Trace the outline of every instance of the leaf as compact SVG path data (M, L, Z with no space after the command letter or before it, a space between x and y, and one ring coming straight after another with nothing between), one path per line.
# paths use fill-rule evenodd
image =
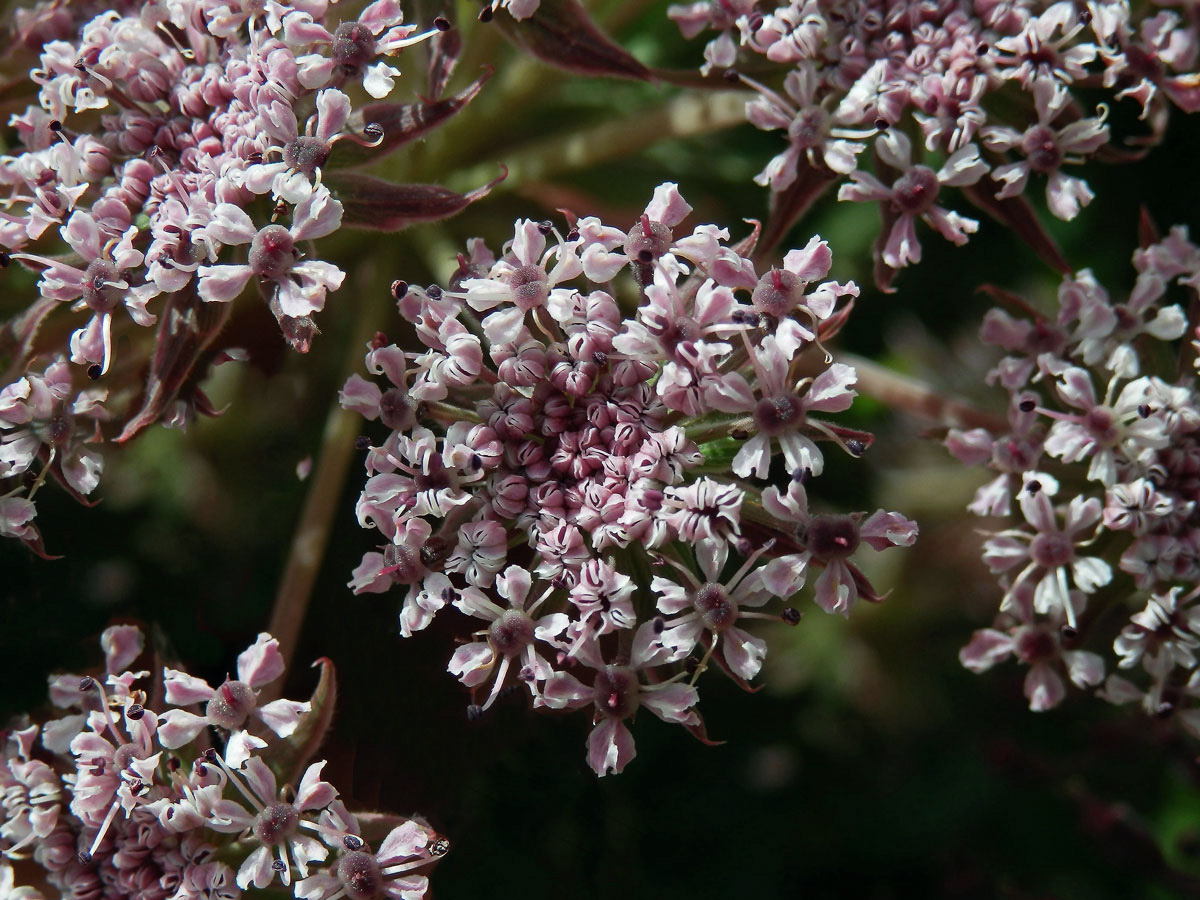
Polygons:
M337 169L351 168L377 162L401 147L439 127L459 112L477 96L495 70L488 66L478 79L458 94L438 101L422 101L404 104L382 102L369 104L354 113L352 120L354 131L362 132L368 124L378 125L382 130L382 142L374 147L341 141L331 156L326 175Z
M397 231L415 223L435 221L451 217L488 194L492 188L507 176L507 169L503 167L501 175L484 185L466 194L459 194L439 185L413 184L395 184L372 176L347 173L330 173L323 181L343 205L343 226L386 231Z
M839 333L848 321L855 306L855 298L850 298L845 304L834 312L830 317L819 324L817 331L818 340L823 343L828 343Z
M1138 226L1139 248L1145 249L1159 241L1161 232L1148 208L1144 204L1140 207L1139 214Z
M758 244L755 259L762 260L778 245L801 217L838 178L837 174L825 168L816 169L802 158L798 166L797 178L786 190L772 195L770 213Z
M507 15L495 19L494 24L511 40L544 62L561 69L579 74L633 79L645 81L652 77L649 69L613 42L597 27L577 0L555 0L555 2L543 2L533 17L517 22Z
M1023 196L1001 199L996 196L1003 185L989 176L985 176L974 185L961 188L964 195L978 208L1015 233L1050 267L1063 274L1070 274L1073 270L1050 235L1046 232L1028 200Z
M682 726L694 737L702 743L708 746L719 746L725 743L725 741L713 740L707 736L706 729L703 719L701 718L697 724ZM750 692L756 692L759 688L754 688Z
M312 665L322 667L319 681L310 698L311 711L302 717L295 731L285 739L271 743L269 762L273 770L286 783L296 784L301 777L304 769L323 741L331 723L336 705L337 685L335 666L328 658L322 657Z
M140 409L125 425L116 442L125 442L159 419L170 404L181 395L189 396L192 391L198 390L198 376L205 369L198 369L197 364L226 323L232 307L230 303L209 303L200 299L194 289L172 293L159 321L155 350L147 375Z
M762 223L755 219L745 219L744 221L752 226L752 232L736 244L731 247L733 252L742 257L749 258L753 254L761 235L762 229Z
M44 319L55 308L60 305L60 301L42 297L35 301L24 311L6 322L0 332L0 358L8 358L7 373L3 379L5 384L15 380L23 374L27 364L32 355L32 345Z
M874 588L867 576L852 563L846 562L846 566L849 570L860 598L873 603L881 603L889 596L891 592L880 594Z
M430 41L430 48L428 70L427 97L441 97L456 65L462 50L462 33L456 28L451 28L441 33Z

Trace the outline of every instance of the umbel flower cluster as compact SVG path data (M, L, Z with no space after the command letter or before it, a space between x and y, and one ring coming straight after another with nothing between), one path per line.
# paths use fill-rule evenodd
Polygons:
M806 484L824 469L822 441L859 456L871 438L827 419L852 405L855 371L831 360L823 345L846 320L857 286L825 280L832 260L827 244L816 238L761 274L750 259L756 234L731 247L727 230L710 225L680 228L691 210L673 184L663 184L632 228L572 216L565 236L550 223L521 220L498 258L475 240L446 288L395 285L399 311L425 350L409 350L378 335L365 359L375 381L352 375L341 403L390 429L381 442L365 447L368 478L357 507L360 524L378 531L384 545L365 555L350 584L357 593L395 591L401 600L400 629L408 637L449 605L471 618L475 628L451 656L448 669L475 693L474 716L489 708L508 684L524 683L536 708L590 710L595 726L588 740L588 761L598 775L621 771L636 753L627 723L641 706L704 737L695 684L703 669L715 664L743 685L759 673L767 647L747 626L755 618L797 623L800 613L786 604L808 579L823 610L846 614L858 598L882 599L853 560L864 544L876 550L912 544L917 526L897 512L841 515L810 512Z
M81 500L97 487L103 461L88 444L98 442L110 386L122 396L120 441L157 421L181 427L199 413L216 414L198 384L210 366L246 355L217 341L236 299L252 287L277 320L287 344L303 353L318 331L313 318L346 276L337 266L316 257L313 241L340 228L345 210L322 177L342 142L390 150L409 138L402 127L385 128L354 110L351 94L387 97L399 72L388 60L398 51L450 27L442 18L428 32L406 23L396 0L378 0L347 21L328 20L326 2L243 4L213 0L176 0L97 11L86 4L46 4L18 16L13 52L37 48L30 74L38 101L10 120L19 144L0 159L0 260L10 284L37 278L36 300L5 330L0 390L0 535L20 537L40 552L33 495L50 474ZM449 113L430 100L415 117L431 127ZM434 219L449 212L422 208L420 195L406 198L413 216ZM398 105L375 104L369 111L396 126ZM115 359L118 335L133 343L131 358ZM142 404L127 409L141 379ZM81 388L85 375L106 385Z
M1170 105L1191 113L1200 108L1199 43L1194 16L1153 5L1104 0L1090 3L975 0L942 0L926 3L801 0L780 4L740 0L703 0L669 10L686 37L717 31L706 47L703 71L722 70L759 94L747 106L747 119L759 128L784 132L788 145L754 180L776 192L791 192L783 207L841 180L839 200L879 203L884 227L876 247L878 281L886 286L896 270L921 260L921 247L914 221L919 218L949 241L963 245L979 222L945 207L947 188L962 188L970 202L1013 228L1047 256L1057 257L1053 244L1020 198L1042 192L1051 215L1069 221L1094 198L1087 182L1069 170L1091 158L1132 161L1164 136ZM1110 140L1107 105L1094 106L1097 90L1112 103L1131 103L1143 127L1120 146ZM869 139L876 134L871 172L862 166Z
M427 892L427 869L448 850L448 843L422 821L369 814L357 818L337 799L338 791L321 777L325 761L305 765L307 753L319 742L332 697L331 664L326 660L321 684L311 703L280 700L259 703L259 691L282 676L285 667L276 641L265 633L237 658L237 676L215 687L181 670L163 667L159 676L128 668L144 655L143 635L133 626L113 626L102 634L106 672L97 676L61 675L50 679L50 700L66 714L41 724L19 724L4 733L0 761L0 895L15 900L38 900L47 895L30 883L55 888L61 897L155 900L234 900L246 889L278 885L304 900L418 899Z
M980 429L950 432L947 447L963 463L987 465L999 474L979 491L969 509L980 516L1012 517L1014 500L1021 518L987 538L983 558L1005 591L995 626L978 632L960 656L965 667L980 672L1013 655L1030 669L1024 687L1032 709L1047 710L1065 698L1065 678L1115 703L1137 702L1157 716L1176 714L1185 727L1200 737L1200 675L1194 653L1200 642L1200 432L1194 344L1180 341L1187 329L1186 315L1174 296L1194 304L1200 284L1200 251L1180 227L1134 253L1137 280L1127 299L1115 300L1086 269L1061 282L1055 315L1042 315L1018 297L1002 296L1017 315L995 308L986 316L981 336L1007 353L989 375L990 382L1009 392L1008 432L999 434ZM1102 650L1110 642L1118 673L1105 676L1105 659L1083 645ZM1116 620L1119 634L1108 630Z

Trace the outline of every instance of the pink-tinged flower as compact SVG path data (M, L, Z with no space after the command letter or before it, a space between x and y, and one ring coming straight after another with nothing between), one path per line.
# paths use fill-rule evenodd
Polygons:
M483 588L490 587L496 574L503 568L507 559L508 537L503 526L495 520L482 520L468 523L459 529L457 544L443 564L444 572L460 574L468 585Z
M1159 528L1177 512L1175 499L1169 494L1160 492L1152 480L1139 478L1127 483L1119 483L1109 487L1106 493L1103 521L1105 528L1117 531L1128 531L1137 536Z
M1103 77L1104 87L1118 87L1117 98L1131 98L1142 106L1141 119L1148 119L1161 104L1155 102L1160 91L1186 113L1200 111L1200 86L1195 69L1200 44L1195 27L1184 22L1177 12L1169 10L1163 10L1141 21L1136 36L1127 25L1111 30L1110 40L1100 47L1100 54L1106 64Z
M816 100L821 79L814 63L806 60L786 75L783 86L790 100L742 75L741 81L758 90L760 96L746 104L747 120L762 130L785 130L789 140L789 148L771 160L763 171L754 177L754 182L778 192L785 190L795 182L801 161L814 168L823 167L842 175L851 174L857 168L857 157L867 146L861 141L874 135L876 130L848 129L841 126L851 123L839 121L838 112L832 112Z
M520 21L531 17L540 7L541 0L490 0L480 15L481 20L494 14L501 9L505 9L513 19Z
M637 586L630 577L618 571L609 561L592 558L579 569L577 580L570 590L568 598L578 612L578 618L572 621L567 631L570 642L569 656L574 656L586 645L603 635L634 627L639 621L632 601Z
M1055 420L1043 445L1047 454L1069 463L1091 458L1086 476L1109 487L1117 482L1120 464L1145 462L1152 451L1161 449L1169 443L1167 428L1156 399L1156 379L1143 376L1127 383L1114 398L1118 379L1114 375L1102 400L1096 398L1089 373L1079 367L1066 367L1060 374L1055 389L1063 403L1080 411L1076 413L1063 413L1042 409L1041 413Z
M314 53L297 58L299 82L307 89L317 89L328 85L339 88L352 79L361 79L364 90L375 99L382 99L390 93L399 70L381 61L371 64L379 56L390 54L434 36L442 29L437 28L418 34L416 25L402 25L403 13L399 3L394 0L376 0L360 12L358 20L342 22L332 34L304 10L293 11L283 18L284 41L295 48L327 44L332 52L328 58Z
M240 799L221 799L213 802L208 826L219 832L239 834L239 840L258 845L241 863L236 880L241 890L266 888L278 874L284 886L291 886L293 865L299 879L308 878L310 863L325 861L329 852L320 841L300 829L320 834L322 830L317 821L304 817L328 806L337 796L336 788L319 777L326 763L322 760L307 767L295 792L294 799L286 799L290 794L278 790L275 775L258 757L250 756L234 771L217 754L210 752L210 756L235 788Z
M676 681L646 684L640 680L639 671L666 661L672 651L662 643L654 620L641 625L635 634L628 664L619 665L607 664L590 650L580 660L595 669L592 685L585 685L569 673L557 672L547 682L543 696L544 705L556 709L594 705L594 726L587 742L589 765L598 776L620 772L636 755L633 737L624 720L633 717L643 705L664 721L690 726L700 725L699 715L692 708L698 700L698 693L693 686Z
M87 720L87 712L99 709L99 693L92 690L81 690L81 684L90 684L91 680L80 674L50 675L48 688L51 704L60 709L75 709L83 712L50 720L43 725L42 744L52 752L64 755L69 752L70 742L83 730ZM144 647L144 636L136 626L115 625L105 629L100 638L100 645L105 655L106 691L110 703L122 704L131 699L135 682L149 675L148 671L126 671L129 665L141 654Z
M852 173L851 182L840 186L837 199L861 202L877 201L885 205L886 220L893 222L881 253L882 261L895 270L921 260L921 250L915 227L915 218L920 217L952 243L962 246L978 228L978 222L960 215L937 204L938 196L943 186L961 187L975 184L989 169L979 157L977 148L971 144L950 155L938 172L922 164L912 164L912 143L903 132L893 129L878 138L875 147L880 160L899 174L889 187L872 175L859 171Z
M1075 344L1074 354L1090 367L1101 365L1115 375L1131 379L1139 376L1141 365L1137 348L1145 334L1159 341L1175 341L1187 331L1187 318L1179 304L1158 309L1158 302L1166 292L1166 283L1162 273L1149 268L1140 273L1127 302L1113 304L1090 270L1085 269L1072 278L1065 278L1059 289L1059 325L1072 327L1071 339Z
M1195 668L1197 661L1195 652L1200 646L1200 607L1188 605L1196 591L1181 599L1182 588L1177 586L1148 598L1145 609L1131 616L1129 623L1114 640L1114 651L1120 659L1118 664L1121 669L1130 669L1140 662L1147 671L1152 673L1164 668L1182 667L1189 670Z
M406 431L416 424L416 406L407 389L405 352L395 345L376 346L375 342L370 342L366 356L366 369L373 375L385 375L392 386L385 391L376 384L353 373L339 393L339 402L343 408L357 412L370 421L380 420L386 426L395 431Z
M484 639L461 645L455 650L447 669L468 687L477 688L492 677L494 685L478 712L488 710L498 696L510 668L517 666L517 678L528 685L535 698L539 692L539 683L545 682L553 672L551 665L537 650L536 640L554 645L570 620L565 613L553 613L534 619L532 615L553 590L548 588L538 599L528 602L532 580L529 572L517 566L510 566L495 580L496 591L509 604L506 608L494 603L480 590L469 587L460 594L453 604L465 614L490 622L488 629L475 633Z
M81 682L81 690L96 690L101 696L101 709L88 714L87 727L71 741L70 750L76 758L76 773L70 810L73 814L99 829L92 846L93 853L117 813L122 810L127 813L135 806L146 801L149 786L154 783L161 753L156 737L157 716L129 698L124 701L122 725L117 724L101 686L91 678Z
M679 539L689 543L700 543L705 547L712 547L740 533L740 513L745 494L740 488L704 476L687 486L669 488L664 492L662 508L663 517Z
M1013 491L1019 487L1022 473L1038 468L1043 455L1043 434L1039 426L1036 409L1037 395L1023 390L1013 395L1008 412L1011 433L997 437L983 427L965 432L951 428L944 444L956 459L965 465L985 464L1001 474L977 490L968 510L978 516L1006 516L1010 514Z
M384 900L421 900L428 888L428 878L413 871L429 864L448 851L448 842L427 826L414 820L409 820L391 830L374 854L359 836L358 822L337 800L320 817L326 833L322 835L329 843L329 830L341 837L342 852L335 864L296 883L293 894L300 900Z
M40 532L32 523L36 515L36 508L33 502L21 497L0 497L0 537L13 537L32 545L40 544Z
M0 477L9 477L29 471L40 458L47 467L56 462L65 482L81 494L91 493L98 485L103 466L103 458L86 445L100 439L98 423L107 419L108 414L101 405L107 397L107 389L91 388L75 392L71 369L65 360L60 359L49 364L41 375L30 373L0 390ZM32 512L30 508L15 503L9 514L17 528L22 516Z
M759 556L771 548L770 541L750 555L739 569L728 579L722 579L721 574L728 559L728 544L717 544L715 552L696 554L704 581L699 580L688 567L668 558L663 559L682 574L686 587L670 579L654 575L650 589L658 595L657 610L673 618L665 620L661 643L673 649L672 659L680 659L690 654L706 632L712 636L705 650L705 660L719 647L722 661L738 677L748 682L758 674L767 651L766 642L736 626L740 620L758 618L779 620L777 616L750 611L765 604L772 596L790 597L803 583L805 567L803 559L795 555L773 559L767 568L774 567L771 580L766 578L764 567L754 568Z
M767 335L751 356L758 382L754 391L743 376L736 372L714 377L706 384L706 397L712 406L724 412L750 414L755 433L743 444L734 458L731 469L741 477L766 478L770 466L772 441L777 441L782 450L788 471L808 470L815 476L823 472L823 455L804 430L815 431L836 439L826 426L809 418L810 411L839 412L849 408L857 393L851 388L857 377L853 367L836 362L814 378L807 377L793 382L789 376L791 359L774 336Z
M310 711L311 703L277 699L259 707L257 700L258 690L283 675L284 665L277 640L265 632L259 634L255 643L239 655L237 663L238 679L226 681L215 689L202 679L179 670L165 668L163 674L166 702L180 706L205 704L205 714L198 715L179 709L168 710L159 717L159 739L165 748L174 749L192 742L204 727L213 726L231 733L243 731L250 717L255 717L282 738L294 733L302 716ZM239 766L242 760L231 756L227 749L226 758L230 765Z
M846 515L810 515L804 486L805 474L798 470L791 479L786 494L773 485L762 493L763 507L780 521L795 523L797 537L806 549L797 557L785 557L771 562L764 572L765 582L781 595L801 567L814 564L824 567L814 584L814 601L826 612L848 615L850 607L860 596L875 603L885 598L877 593L864 573L848 559L865 543L878 552L894 546L910 546L916 541L917 524L898 513L878 510L861 522L862 513Z
M75 301L74 310L91 310L93 316L85 327L74 332L71 338L71 358L74 363L100 363L100 374L107 373L111 361L112 340L111 333L113 311L123 305L137 325L147 326L155 322L155 316L146 310L146 303L160 292L153 281L134 286L125 274L142 264L144 255L132 246L139 230L132 225L119 237L105 234L91 214L77 209L59 233L79 258L88 261L83 269L60 261L24 253L13 254L12 258L30 261L47 266L38 285L42 296L63 301Z
M1061 167L1066 163L1081 163L1108 141L1109 131L1103 116L1081 119L1056 128L1054 124L1070 102L1069 92L1061 84L1049 79L1040 79L1033 85L1038 122L1022 132L1004 125L983 130L982 139L987 148L997 152L1018 151L1024 156L1024 160L999 166L992 173L993 179L1004 184L996 196L1002 200L1022 194L1032 171L1047 176L1046 199L1050 213L1065 221L1070 221L1095 197L1084 180L1063 174Z
M736 61L738 44L734 34L739 21L755 9L755 0L723 0L719 2L699 1L684 5L673 5L668 8L668 15L679 27L684 37L691 39L707 28L720 32L718 36L709 41L704 50L705 62L700 71L707 74L714 68L728 68Z
M204 228L206 237L227 245L250 244L248 264L239 265L199 266L198 294L206 301L228 302L238 296L252 277L257 275L264 283L273 285L273 296L283 314L297 319L322 310L327 292L339 288L346 274L332 264L318 260L300 261L297 244L333 233L341 225L342 205L321 185L294 208L290 229L274 223L258 229L244 210L230 203L217 204L214 220Z
M1033 88L1039 80L1048 79L1067 85L1088 76L1086 66L1095 59L1099 48L1089 43L1075 43L1074 39L1085 28L1075 4L1069 0L1059 0L1039 15L1029 19L1019 33L1001 38L994 43L996 70L999 77L1018 80L1027 90Z
M1030 667L1024 682L1024 691L1032 711L1039 712L1054 708L1065 698L1066 688L1062 677L1064 673L1078 688L1085 689L1098 685L1104 678L1104 663L1100 655L1087 651L1066 649L1062 646L1063 618L1059 609L1054 610L1047 620L1034 621L1031 597L1027 586L1014 606L1018 624L1004 627L978 630L959 654L960 663L970 671L978 674L1005 660L1011 655ZM1077 593L1075 601L1077 611L1082 612L1085 598Z
M1060 527L1052 499L1058 491L1058 481L1042 472L1030 472L1025 474L1018 501L1024 516L1033 533L1023 529L1007 529L996 534L985 543L984 559L993 573L1005 572L1018 565L1023 566L1005 594L1000 610L1007 611L1013 607L1017 593L1027 581L1035 584L1033 603L1035 612L1045 615L1059 610L1070 628L1077 628L1076 617L1067 578L1082 592L1089 595L1112 579L1112 568L1100 557L1079 556L1076 548L1090 540L1100 519L1103 504L1096 498L1072 497L1065 512L1064 524Z
M343 131L351 115L351 100L344 92L332 88L321 91L316 98L316 113L308 119L302 135L294 116L274 126L270 135L274 142L263 155L264 159L279 156L278 160L250 166L244 171L240 184L257 195L271 192L273 196L290 204L300 204L321 182L321 171L337 142L348 139L367 146L377 145L380 139L360 138Z
M491 310L498 306L503 307L485 317L483 325L490 342L504 344L515 342L520 335L526 312L546 306L553 292L561 293L563 301L569 301L571 291L556 286L582 274L582 266L574 243L560 243L547 250L547 239L538 222L527 219L516 222L514 240L502 258L494 264L486 278L466 278L462 283L466 301L471 308L481 311ZM553 267L546 271L553 259Z
M0 823L0 838L7 843L2 855L9 859L22 859L53 833L58 825L67 792L60 776L46 762L33 758L33 743L38 736L38 726L11 730L4 743L4 752L0 759L0 795L4 816ZM0 876L0 897L8 898Z

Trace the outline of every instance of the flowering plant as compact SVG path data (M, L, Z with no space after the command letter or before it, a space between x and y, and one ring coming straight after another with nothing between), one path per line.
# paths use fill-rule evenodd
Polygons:
M1200 15L1189 3L758 0L478 0L155 0L147 4L15 0L5 20L0 168L0 626L6 681L0 742L0 898L293 896L311 900L582 894L593 870L663 895L895 893L898 859L926 894L1196 895L1194 758L1200 737L1199 250L1192 242ZM696 860L727 811L737 811L738 854ZM1052 844L1071 862L1013 863ZM317 657L317 684L289 664ZM89 670L98 632L106 666Z

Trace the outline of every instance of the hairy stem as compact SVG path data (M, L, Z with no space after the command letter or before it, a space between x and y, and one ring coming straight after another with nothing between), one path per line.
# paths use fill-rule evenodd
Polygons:
M330 533L337 516L338 502L355 449L355 439L363 421L358 414L342 408L335 397L326 419L317 461L303 509L291 545L274 603L268 630L279 642L281 654L289 667L294 655L315 581L327 547ZM349 343L347 357L342 368L344 378L362 368L364 347L374 333L381 328L391 306L383 303L364 302Z
M944 427L977 428L981 427L998 434L1009 432L1010 426L1003 417L979 409L964 401L946 396L930 386L892 371L870 360L846 353L838 353L838 360L854 367L858 376L856 386L861 392L878 400L886 406L932 422Z

